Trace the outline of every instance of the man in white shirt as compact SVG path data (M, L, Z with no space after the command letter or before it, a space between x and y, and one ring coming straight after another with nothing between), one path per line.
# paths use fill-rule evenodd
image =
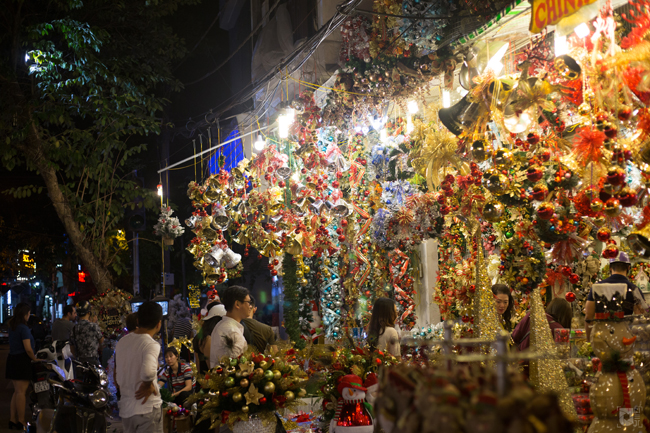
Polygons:
M219 364L222 357L226 356L236 358L245 352L247 348L247 343L244 337L244 328L240 321L248 316L251 308L251 300L248 289L240 286L231 286L224 291L221 297L223 303L226 310L226 314L214 328L211 337L210 359L209 362L211 368Z
M140 306L137 313L138 323L137 329L120 339L116 346L115 353L116 364L115 371L116 381L121 394L119 402L119 413L123 423L124 433L163 433L162 414L162 400L158 391L157 379L158 359L160 352L160 344L153 339L154 335L158 333L161 327L162 315L162 309L160 305L151 301L147 301Z

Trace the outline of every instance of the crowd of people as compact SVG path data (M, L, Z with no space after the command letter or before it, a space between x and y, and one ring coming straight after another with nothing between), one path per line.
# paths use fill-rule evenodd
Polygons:
M164 351L165 366L160 367L161 346L155 337L160 331L163 319L162 309L159 304L149 301L143 303L136 312L125 317L127 334L118 341L115 350L115 366L114 377L119 393L119 408L125 432L145 431L156 432L162 431L162 400L159 390L166 388L174 402L181 405L197 387L190 365L190 351L167 347ZM220 363L223 357L238 357L250 347L257 352L276 351L276 335L273 328L253 318L257 310L254 298L245 287L231 286L209 300L204 310L199 329L195 336L191 325L189 308L179 313L172 330L172 337L186 337L192 339L194 361L201 376ZM35 339L28 325L31 315L29 304L21 303L15 309L10 323L9 354L7 361L6 377L13 382L14 392L11 402L10 428L21 429L25 424L24 418L26 393L32 378L31 361L37 361ZM52 325L52 340L70 342L72 352L78 360L98 365L102 364L99 356L103 341L102 332L87 301L76 306L68 305L63 310L63 317ZM375 301L367 330L367 341L370 346L399 358L401 354L399 333L396 324L398 313L396 303L391 299L382 297ZM514 303L510 288L502 284L492 286L497 314L503 329L511 333L513 350L524 351L530 346L530 312L516 324L513 315ZM631 264L625 252L610 261L611 275L597 284L627 284L625 315L638 314L644 308L643 296L637 287L627 279ZM564 328L570 329L572 324L572 307L564 298L555 298L547 305L546 316L551 329ZM591 292L585 306L587 336L595 313L595 302Z

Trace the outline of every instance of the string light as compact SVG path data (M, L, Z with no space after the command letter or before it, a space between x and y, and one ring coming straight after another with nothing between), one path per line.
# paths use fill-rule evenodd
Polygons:
M279 131L278 131L280 139L281 138L288 138L289 134L289 127L291 123L291 120L284 114L283 114L278 117Z
M507 51L509 49L510 43L507 43L503 45L489 61L486 67L492 70L497 77L504 67L504 66L501 62Z
M442 102L443 108L447 108L451 106L451 96L449 91L447 90L443 90L442 93Z
M161 197L163 196L163 188L162 184L158 184L157 187L157 195Z
M579 38L584 38L588 36L591 32L588 25L587 24L583 22L574 29L574 31Z
M567 38L566 36L559 36L556 30L554 39L555 55L557 57L568 53L568 49Z
M414 125L412 119L412 115L409 113L407 117L407 133L411 133L414 129Z
M254 144L254 146L255 150L261 152L265 147L266 143L262 136L260 134Z

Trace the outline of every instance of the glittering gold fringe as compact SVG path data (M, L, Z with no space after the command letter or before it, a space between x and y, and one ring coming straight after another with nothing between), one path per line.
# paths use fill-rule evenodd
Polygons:
M535 359L530 361L530 379L533 386L540 392L546 392L555 393L558 397L561 408L567 418L573 422L577 420L577 413L571 397L565 375L558 359ZM536 288L530 295L530 351L556 357L557 353L556 346L551 334L549 325L541 298L540 289Z

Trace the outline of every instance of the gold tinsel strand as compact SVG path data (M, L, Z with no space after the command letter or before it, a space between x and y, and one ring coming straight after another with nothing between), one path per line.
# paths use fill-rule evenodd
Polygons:
M488 277L487 266L484 256L480 234L476 236L477 242L477 278L475 304L475 320L478 320L477 328L479 337L483 339L496 340L500 326L498 320L493 294L491 290L491 285Z
M559 360L560 359L534 359L530 361L530 379L533 386L540 392L555 393L558 397L561 408L567 418L573 422L577 420L577 413L571 397L566 379ZM535 353L540 353L549 357L557 355L556 345L552 337L542 301L539 287L530 294L530 350Z

